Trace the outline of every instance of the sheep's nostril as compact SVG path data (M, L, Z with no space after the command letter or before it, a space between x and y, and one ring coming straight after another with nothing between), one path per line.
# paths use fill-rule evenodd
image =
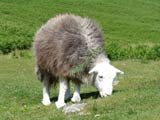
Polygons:
M111 93L105 93L106 96L111 96L113 94Z
M104 92L100 92L100 96L102 97L106 97L111 95Z
M110 95L106 94L105 93L105 97L108 97Z
M110 91L107 92L101 91L99 92L101 97L107 97L112 95L112 92Z

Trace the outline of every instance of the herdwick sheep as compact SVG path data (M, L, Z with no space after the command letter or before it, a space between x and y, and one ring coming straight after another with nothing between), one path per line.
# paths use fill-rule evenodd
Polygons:
M55 103L57 108L65 106L65 100L71 98L70 89L70 85L69 81L72 80L75 85L75 91L71 100L73 102L78 102L81 100L80 93L80 87L81 83L87 83L92 85L96 87L100 93L101 97L105 97L112 94L113 86L113 82L115 78L118 74L123 74L123 72L116 68L111 65L108 59L106 54L103 49L104 43L100 28L95 22L88 18L84 18L82 17L69 14L65 14L63 15L59 15L51 19L44 25L38 30L35 36L33 46L34 44L34 48L36 63L36 72L39 80L41 80L43 84L43 97L42 102L45 106L51 104L49 94L50 88L52 84L55 85L58 81L60 86L59 90L59 94L57 102Z

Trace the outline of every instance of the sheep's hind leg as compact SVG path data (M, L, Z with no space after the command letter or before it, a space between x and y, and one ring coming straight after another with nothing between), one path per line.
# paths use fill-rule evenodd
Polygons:
M50 87L49 76L45 75L43 81L43 97L42 101L43 105L47 106L51 104L50 97L49 98L50 91Z
M65 100L67 100L71 98L70 87L70 81L68 79L67 84L67 90L65 96Z
M76 102L80 102L81 101L80 92L80 84L75 84L75 89L72 99L71 97L71 101L75 103Z
M59 82L60 86L59 91L58 101L55 103L57 108L60 108L66 105L65 102L65 95L68 87L67 82L68 81L60 79L60 84Z

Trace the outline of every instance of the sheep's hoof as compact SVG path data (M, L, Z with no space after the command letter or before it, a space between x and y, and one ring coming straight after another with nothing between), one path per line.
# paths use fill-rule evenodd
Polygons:
M74 94L71 100L72 102L77 103L75 102L80 102L81 101L81 97L77 94Z
M50 100L47 100L43 99L42 102L43 105L48 106L51 104Z
M58 109L63 107L67 104L66 103L57 101L56 103L55 101L56 106Z

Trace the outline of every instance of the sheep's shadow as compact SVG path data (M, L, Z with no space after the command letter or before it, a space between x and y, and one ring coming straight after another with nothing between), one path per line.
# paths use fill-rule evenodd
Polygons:
M99 96L99 92L98 91L94 91L96 92L84 93L80 94L82 100L85 99L94 98L92 99L97 99ZM51 100L53 102L57 101L58 97L57 95L56 97L52 97ZM66 99L66 102L70 101L70 97L67 101Z
M96 99L100 97L99 92L97 91L93 91L95 92L84 93L80 94L82 100L85 99L90 99L88 98ZM51 100L52 102L56 102L58 98L58 96L54 97L52 97ZM114 90L113 93L114 94L120 91L117 90ZM67 101L66 99L66 102L70 101L70 97Z

